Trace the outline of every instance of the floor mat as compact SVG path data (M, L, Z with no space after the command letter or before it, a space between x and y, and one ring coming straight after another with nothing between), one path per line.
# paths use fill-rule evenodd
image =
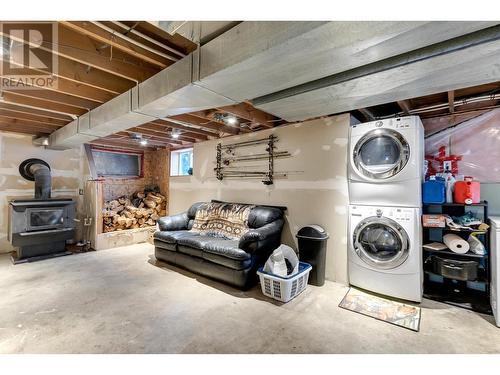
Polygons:
M392 324L418 332L419 330L421 315L421 309L418 307L394 301L366 293L351 287L341 302L340 301L339 307L352 311Z

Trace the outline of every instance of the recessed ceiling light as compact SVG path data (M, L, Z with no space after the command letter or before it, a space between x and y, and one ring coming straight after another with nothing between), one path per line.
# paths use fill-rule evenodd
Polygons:
M228 116L225 118L225 122L229 125L236 125L238 122L237 118L234 116Z
M172 133L172 138L177 139L179 138L180 134L178 133Z
M142 139L141 138L140 143L142 146L146 146L148 143L147 139Z

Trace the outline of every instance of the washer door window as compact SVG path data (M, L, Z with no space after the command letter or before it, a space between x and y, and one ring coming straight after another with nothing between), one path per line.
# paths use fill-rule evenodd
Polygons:
M392 220L387 218L369 217L358 224L353 234L354 249L358 256L366 263L374 268L385 269L390 269L398 267L405 262L409 254L409 241L407 233L399 224Z
M366 177L377 180L382 180L390 178L394 176L402 170L408 162L410 154L410 148L408 143L400 133L389 129L378 129L370 132L363 136L357 143L353 151L353 160L356 167L359 172Z

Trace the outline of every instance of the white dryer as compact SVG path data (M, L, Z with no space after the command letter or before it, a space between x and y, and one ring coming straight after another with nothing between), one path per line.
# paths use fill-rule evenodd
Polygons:
M407 116L358 124L350 127L348 175L350 204L382 205L392 206L421 207L421 185L424 179L423 171L424 163L424 131L422 123L418 116Z
M422 298L423 275L422 262L420 208L349 205L349 228L348 263L349 281L351 285L384 295L412 301L420 302Z

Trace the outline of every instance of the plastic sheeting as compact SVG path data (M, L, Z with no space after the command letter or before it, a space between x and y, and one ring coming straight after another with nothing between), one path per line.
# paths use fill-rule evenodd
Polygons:
M477 180L483 183L500 183L500 109L496 109L466 121L452 128L437 133L426 138L425 143L425 155L437 155L438 151L441 146L447 146L449 154L458 155L462 155L462 160L458 162L459 171L459 175L472 176Z

